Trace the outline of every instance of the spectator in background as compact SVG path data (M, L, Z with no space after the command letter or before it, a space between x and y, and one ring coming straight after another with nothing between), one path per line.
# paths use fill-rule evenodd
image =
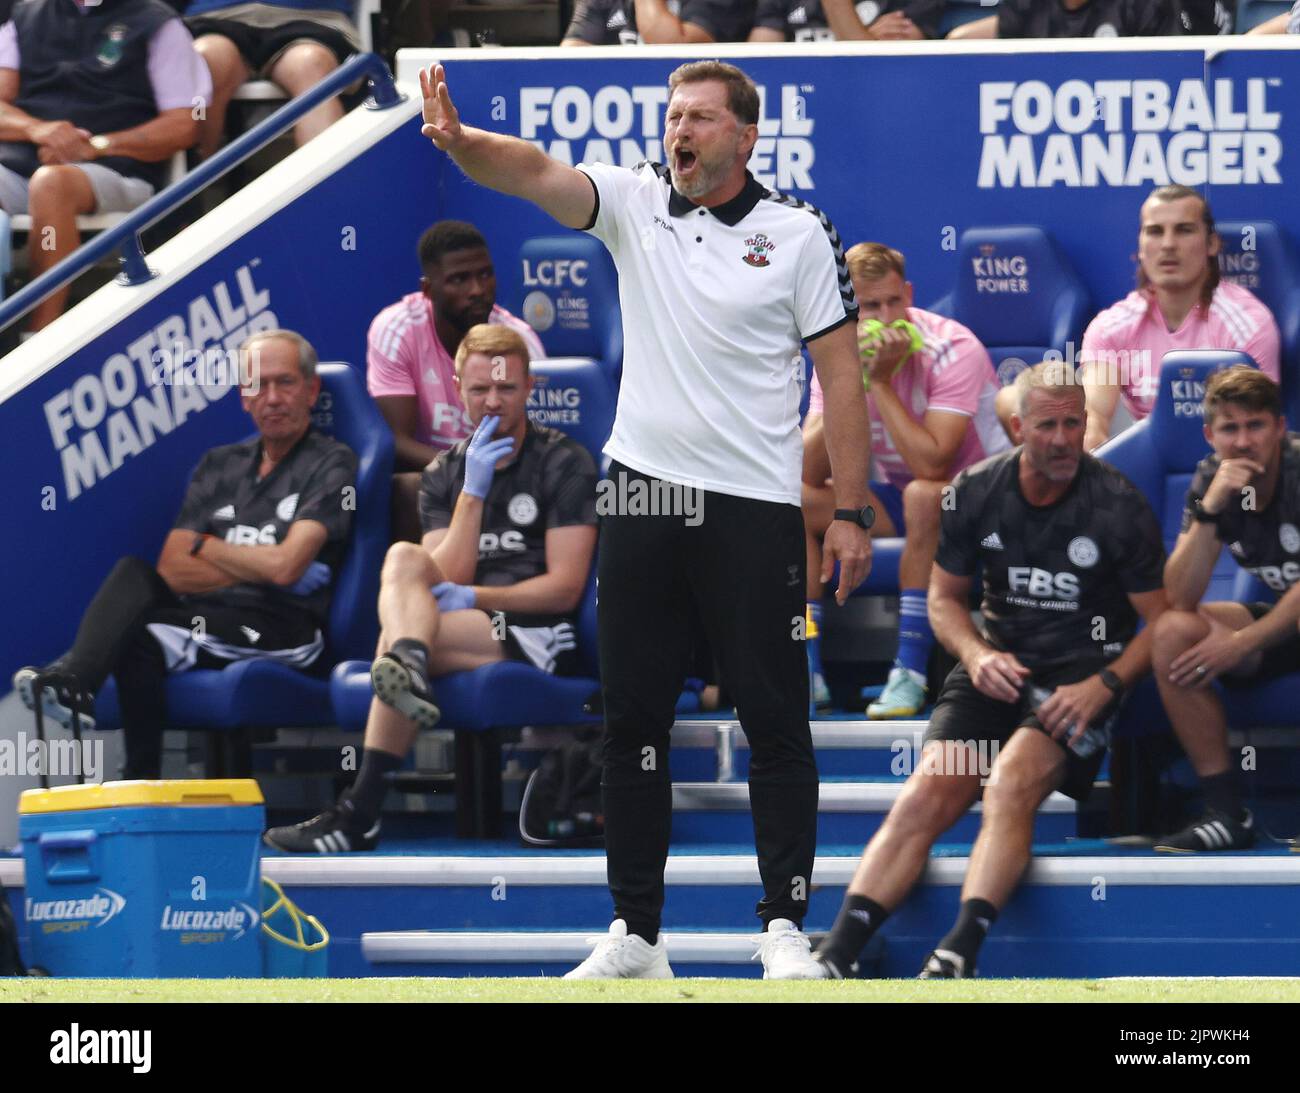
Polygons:
M1223 0L1000 0L997 14L957 27L947 36L952 39L1154 36L1181 34L1209 35L1232 33L1232 15Z
M31 276L40 275L80 245L77 215L131 211L165 184L168 159L195 143L199 130L192 111L210 94L210 81L189 33L174 11L158 0L107 0L92 6L69 0L21 0L0 29L0 209L12 215L32 215L29 252ZM63 287L32 311L31 329L42 329L63 311L69 290Z
M753 21L754 9L753 0L577 0L571 22L560 44L565 46L705 43L743 41Z
M222 668L236 661L266 658L300 670L315 665L324 650L333 578L344 557L351 526L357 458L347 446L312 429L311 412L320 390L316 350L296 332L275 329L254 335L240 347L241 375L251 380L241 391L242 406L256 424L257 437L208 451L193 473L180 511L155 566L134 557L117 562L84 613L71 649L43 671L60 677L39 695L45 715L70 727L74 694L82 711L94 710L94 696L110 674L116 678L126 745L126 779L159 778L162 734L167 725L166 676L196 668ZM14 677L14 687L28 709L35 709L37 668L23 668ZM83 729L93 729L93 718L82 715Z
M1261 23L1250 29L1247 33L1253 35L1300 34L1300 0L1296 0L1289 12L1285 12Z
M1146 200L1140 212L1138 287L1121 301L1097 315L1086 330L1079 353L1080 378L1087 395L1088 418L1086 448L1093 451L1110 436L1112 418L1121 397L1135 422L1149 415L1157 392L1160 364L1166 352L1178 349L1238 350L1249 354L1260 368L1276 382L1280 380L1280 332L1268 308L1247 289L1220 280L1219 254L1220 242L1207 200L1195 189L1176 185L1157 188ZM999 413L1006 411L1006 394L1000 396Z
M272 80L291 97L299 96L326 77L347 57L360 50L360 41L351 18L353 0L311 0L310 11L290 0L265 0L236 4L225 0L193 0L186 9L186 22L196 40L196 47L211 71L213 91L200 136L200 154L207 158L221 145L228 106L237 88L252 78ZM343 116L341 100L333 99L312 110L294 126L295 145L302 146Z
M422 544L395 543L385 559L380 597L380 653L370 670L374 692L366 728L364 754L355 784L327 812L296 826L270 829L264 838L270 846L294 853L372 850L378 841L380 809L392 774L401 766L419 728L432 728L440 716L430 678L512 659L561 676L580 671L573 622L587 584L596 542L596 468L588 451L559 431L531 424L525 410L531 387L527 347L518 333L486 323L467 331L456 356L456 372L475 431L473 437L440 454L424 473L420 496Z
M367 341L367 388L393 431L395 441L394 540L419 541L417 497L421 472L443 451L470 435L471 426L456 377L455 358L467 330L479 323L507 326L523 339L531 360L546 356L542 344L530 326L496 303L496 280L493 262L483 235L468 222L449 220L435 223L422 234L417 249L421 271L420 288L380 312L370 324Z
M888 328L872 356L863 357L875 472L870 501L876 512L872 535L907 537L899 568L900 619L898 651L883 694L867 708L869 718L913 717L925 705L927 660L934 641L927 608L927 589L938 541L943 490L955 473L1009 447L993 409L998 384L988 353L970 330L953 320L913 307L912 285L905 280L904 255L880 243L860 243L845 256L860 309L860 324L875 318L887 325L903 318L914 325L925 339L920 352L913 352L910 333ZM823 391L814 375L807 420L802 495L808 554L808 594L811 629L820 630L821 584L821 539L832 519L835 503L822 431Z
M944 0L860 0L856 4L849 0L759 0L753 28L749 36L750 43L792 41L796 42L834 40L919 40L938 37L939 24L944 8Z

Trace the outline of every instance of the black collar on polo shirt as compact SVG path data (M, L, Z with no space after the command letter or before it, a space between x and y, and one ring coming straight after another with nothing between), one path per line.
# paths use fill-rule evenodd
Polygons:
M707 207L707 211L728 226L735 226L751 211L767 192L764 186L758 183L750 173L746 170L746 182L740 192L733 198L717 206ZM700 207L678 191L670 184L669 212L672 217L681 217L687 215Z

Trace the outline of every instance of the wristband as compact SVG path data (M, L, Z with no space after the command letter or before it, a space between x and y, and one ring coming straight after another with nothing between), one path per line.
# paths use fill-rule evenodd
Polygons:
M1125 691L1123 683L1119 677L1108 667L1102 669L1099 674L1100 681L1118 698L1123 697Z

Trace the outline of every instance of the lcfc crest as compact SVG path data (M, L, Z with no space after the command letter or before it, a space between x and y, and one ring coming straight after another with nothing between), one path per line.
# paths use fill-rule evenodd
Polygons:
M754 267L764 268L771 264L768 256L775 246L762 232L744 241L749 250L743 257L744 262Z

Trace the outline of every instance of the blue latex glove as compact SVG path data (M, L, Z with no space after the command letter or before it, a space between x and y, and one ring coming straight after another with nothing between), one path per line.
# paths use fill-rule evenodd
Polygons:
M514 438L507 437L492 439L500 419L496 416L485 416L479 424L467 448L465 464L465 476L463 490L466 494L483 499L489 490L492 482L497 461L513 452Z
M475 606L476 594L472 587L445 581L431 587L431 591L435 598L441 611L445 613L455 611L471 609Z
M297 596L307 596L324 587L331 580L331 569L327 564L317 561L313 561L297 581L286 589L289 594Z

